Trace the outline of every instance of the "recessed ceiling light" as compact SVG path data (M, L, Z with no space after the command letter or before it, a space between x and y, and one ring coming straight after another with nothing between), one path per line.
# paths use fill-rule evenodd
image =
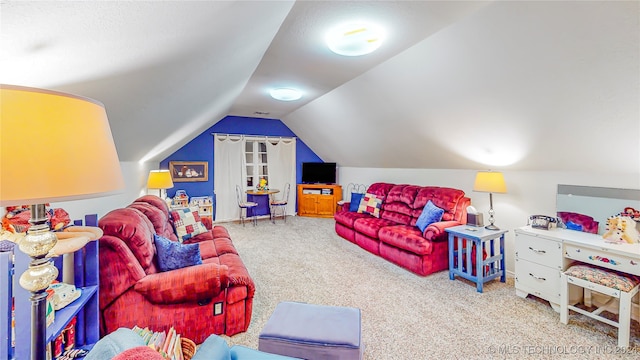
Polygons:
M270 90L270 94L274 99L282 101L292 101L300 99L302 97L302 93L298 90L290 88L275 88Z
M327 34L325 38L327 44L331 51L337 54L345 56L359 56L371 53L380 47L384 37L384 31L379 27L371 24L357 23L349 23L332 28Z

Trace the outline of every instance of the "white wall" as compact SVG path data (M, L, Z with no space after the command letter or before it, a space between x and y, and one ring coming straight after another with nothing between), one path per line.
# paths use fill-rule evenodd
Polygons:
M508 193L504 194L494 194L495 224L502 229L510 230L506 235L506 265L509 272L514 272L514 236L513 229L526 225L528 216L532 214L555 215L557 185L561 184L640 189L640 173L625 174L537 171L503 171ZM340 167L338 178L343 187L350 183L362 183L368 185L375 182L404 183L425 186L429 185L450 187L463 190L471 200L473 206L479 211L484 213L485 223L488 223L489 195L472 191L476 170L403 169L391 169Z
M103 216L108 212L114 209L124 207L140 196L146 194L146 185L148 174L151 169L156 169L158 165L156 164L132 162L121 162L121 168L126 188L122 193L116 195L84 200L52 203L51 208L62 208L69 213L71 219L80 219L86 214L98 214L99 218Z

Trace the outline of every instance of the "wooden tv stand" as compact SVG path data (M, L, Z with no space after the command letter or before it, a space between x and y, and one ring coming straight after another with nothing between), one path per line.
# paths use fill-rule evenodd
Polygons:
M342 199L342 189L340 185L334 184L298 184L297 188L298 216L319 217L324 217L329 218L333 217L337 207L337 202Z

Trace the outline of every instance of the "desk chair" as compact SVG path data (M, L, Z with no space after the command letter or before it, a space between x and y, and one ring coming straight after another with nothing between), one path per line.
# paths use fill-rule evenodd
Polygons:
M640 282L638 277L594 266L582 264L578 264L571 267L561 274L560 321L564 324L568 324L569 309L588 317L618 328L618 347L625 348L629 346L630 328L632 305L632 300L639 291ZM613 321L600 315L605 310L609 302L593 311L585 310L569 304L569 285L574 285L590 291L595 291L611 297L610 303L618 298L618 321Z
M272 223L275 223L276 211L277 209L281 209L283 218L286 224L286 209L288 204L288 200L290 189L290 184L286 183L283 194L283 197L280 199L275 199L270 201L270 210Z
M257 207L259 203L253 202L244 201L244 196L242 195L242 191L240 185L236 185L237 202L240 209L240 221L243 226L245 226L244 221L248 213L248 209L253 209ZM252 218L252 222L255 227L257 224L257 218L254 211ZM243 217L243 209L246 215Z

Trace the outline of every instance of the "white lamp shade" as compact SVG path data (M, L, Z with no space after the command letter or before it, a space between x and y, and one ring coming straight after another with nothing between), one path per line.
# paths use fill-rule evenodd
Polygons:
M53 91L8 85L0 85L0 206L36 204L83 199L114 194L125 188L118 157L104 106L97 101L73 95Z
M174 186L169 170L151 170L149 174L147 185L147 189L168 189Z
M506 186L502 172L482 171L477 173L474 184L473 190L478 192L501 193L506 193L507 191Z

